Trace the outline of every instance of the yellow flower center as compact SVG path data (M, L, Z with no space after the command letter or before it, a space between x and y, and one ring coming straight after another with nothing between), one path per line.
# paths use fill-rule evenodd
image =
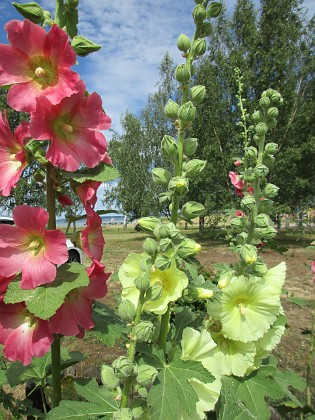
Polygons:
M35 254L33 255L38 255L39 252L42 251L45 246L45 244L42 237L36 236L32 236L29 238L29 242L27 244L29 251L31 251Z
M50 60L50 59L43 56L32 56L29 62L29 74L30 78L34 80L40 87L40 88L45 89L49 86L55 86L58 82L58 75L56 67Z
M62 128L63 128L63 132L64 131L67 133L73 133L74 129L73 128L70 124L64 124Z
M244 316L245 316L247 312L247 308L246 305L242 304L244 303L239 303L241 304L238 304L238 308L241 315Z
M35 75L38 77L44 77L46 73L44 69L41 67L37 67L35 70Z
M158 269L153 270L155 271L151 271L150 277L150 281L151 285L156 284L162 287L163 289L163 291L168 291L170 284L170 278L167 272L167 269L166 271L162 271Z

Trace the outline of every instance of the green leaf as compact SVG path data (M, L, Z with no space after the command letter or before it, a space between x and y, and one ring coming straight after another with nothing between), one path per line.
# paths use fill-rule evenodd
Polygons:
M102 407L104 411L108 412L115 412L120 407L115 399L116 393L110 392L107 388L103 386L99 386L96 381L97 380L84 378L76 381L75 386L76 392L82 397L89 401Z
M73 289L86 286L89 284L89 278L83 265L78 263L72 263L70 264L64 264L57 269L57 275L55 280L51 283L40 286L30 290L20 289L20 281L12 281L9 285L7 292L4 299L5 303L16 303L25 301L26 305L30 312L42 319L48 319L56 313L56 312L63 303L67 294Z
M301 392L305 391L307 385L305 379L301 377L295 373L290 371L281 371L277 370L274 375L274 379L280 386L283 391L284 395L288 398L290 403L294 403L295 407L302 407L305 405L299 401L292 393L289 389L289 387L293 387ZM285 404L284 402L279 404Z
M93 310L93 319L95 326L93 330L93 334L106 345L110 346L114 346L118 338L119 338L128 333L130 329L126 325L115 313L112 309L105 305L99 302L95 302Z
M8 380L7 382L6 370L0 370L0 387L6 384L7 384Z
M290 296L288 300L292 303L293 303L298 306L302 308L304 308L305 304L305 300L302 298L297 297L293 296Z
M67 0L66 4L65 4L62 18L61 27L67 26L66 27L67 33L68 33L71 38L72 38L76 36L78 32L77 27L79 21L78 20L78 11L77 7L78 3L72 1Z
M74 172L65 172L64 175L66 178L70 178L80 183L82 183L88 180L98 181L101 182L105 182L113 180L120 176L119 172L113 167L102 163L95 167L81 170Z
M98 418L98 416L105 415L104 410L100 407L92 403L85 402L79 401L69 401L63 400L59 406L51 410L47 415L47 420L74 420L76 419L89 420Z
M176 420L182 417L192 419L196 418L196 405L198 398L192 386L189 382L189 379L194 378L198 379L204 383L209 383L213 381L212 375L204 368L200 362L177 360L168 365L165 365L158 375L158 381L150 390L148 396L148 404L150 407L148 417L152 420L162 420L166 419L171 420Z
M193 323L196 317L194 313L190 310L186 308L182 307L178 309L177 310L175 316L175 325L176 331L174 339L174 341L178 342L181 340L183 331L184 329Z

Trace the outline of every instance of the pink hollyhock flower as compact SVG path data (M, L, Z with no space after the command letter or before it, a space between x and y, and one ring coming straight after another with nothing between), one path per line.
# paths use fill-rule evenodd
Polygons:
M107 292L106 282L111 274L103 272L105 267L100 263L95 260L87 270L87 273L90 279L90 282L88 286L75 289L69 292L65 301L49 321L50 330L55 333L67 336L76 336L79 338L83 338L85 333L85 329L90 329L94 327L94 324L92 318L92 306L93 300L103 298Z
M87 220L87 226L81 233L82 242L82 246L83 250L87 256L94 260L100 261L102 257L104 245L105 243L102 231L102 220L100 216L96 212L91 209L87 207L86 209L88 217Z
M104 130L110 127L111 119L102 111L102 102L100 96L95 92L85 98L85 84L81 80L78 85L79 89L78 93L74 94L69 98L65 98L57 105L51 104L46 98L42 97L37 99L37 107L35 112L31 114L31 121L30 130L32 137L38 140L50 140L51 142L47 152L46 157L54 166L58 166L67 171L76 171L83 161L87 167L93 167L101 162L112 163L107 154L107 143L103 134L99 130Z
M6 85L13 84L9 91L7 99L9 105L17 111L31 112L35 110L37 97L44 96L53 104L58 104L65 96L66 98L79 91L77 86L80 76L69 68L76 63L76 55L69 42L68 34L54 24L48 33L41 27L28 20L20 21L14 20L6 23L5 28L8 33L8 38L11 45L0 44L0 85Z
M79 198L84 205L85 209L88 205L93 209L97 201L97 190L101 184L101 182L95 181L85 181L84 183L76 185L74 188L75 193Z
M230 171L229 174L230 179L232 184L236 189L243 190L245 186L245 181L242 179L240 179L238 174L232 171Z
M38 318L27 310L24 303L10 304L6 304L0 301L0 343L4 345L3 352L6 358L10 361L20 360L25 365L31 364L32 356L41 357L48 352L54 339L48 325L48 321L43 320Z
M312 262L312 272L313 276L312 277L313 282L315 283L315 260L313 261Z
M62 207L68 206L73 204L73 202L71 198L70 198L68 194L58 194L57 192L57 198L58 202L62 205Z
M236 195L240 197L241 198L245 197L244 196L243 191L240 189L236 188L235 191Z
M236 160L235 162L234 160L234 165L238 167L242 164L241 160Z
M247 192L250 194L254 194L254 188L251 186L250 185L247 189Z
M4 295L7 289L9 284L15 277L14 274L13 276L7 277L0 276L0 302L4 299Z
M26 154L24 148L25 143L30 139L29 128L28 123L24 122L16 128L14 134L11 132L6 113L5 111L3 117L0 112L0 195L9 196L12 188L14 188L19 180L23 170L27 165Z
M16 226L0 224L0 275L7 277L14 275L19 272L22 272L21 288L27 289L31 289L42 284L52 282L56 276L56 264L64 264L68 259L68 253L65 234L58 230L44 230L48 221L48 212L42 208L33 208L25 204L15 208L13 211L13 216Z
M236 217L243 217L244 215L244 214L241 210L237 210L235 214Z

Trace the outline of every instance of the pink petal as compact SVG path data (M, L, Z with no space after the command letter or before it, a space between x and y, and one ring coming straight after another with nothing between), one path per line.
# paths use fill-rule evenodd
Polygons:
M102 102L101 97L97 93L93 92L81 102L80 113L82 120L79 125L83 128L105 130L110 128L111 122L111 118L104 113L102 109Z
M52 263L45 257L44 253L41 253L36 256L31 253L28 253L22 268L22 277L20 287L23 289L32 289L42 284L51 283L56 277L56 266Z
M13 226L5 224L0 224L0 248L2 253L2 248L14 247L21 246L22 243L25 237L25 233L24 229L21 229L15 226Z
M78 83L80 79L79 74L71 70L59 68L58 71L58 84L52 86L46 87L48 88L42 90L42 94L54 105L59 104L65 97L69 97L74 94L78 92Z
M28 71L29 67L27 63L27 57L23 53L16 49L8 45L0 44L0 84L5 85L14 83L18 83L27 82L31 80L30 76L28 75Z
M66 243L66 238L64 233L58 230L46 230L44 234L45 246L45 258L52 262L56 264L61 264L65 263L68 259L68 251Z
M45 36L46 38L46 31L41 27L33 23L29 20L20 21L16 20L12 20L5 25L5 29L8 33L8 38L11 45L29 55L41 55L43 47Z
M46 57L50 57L53 62L59 66L69 68L76 63L76 54L74 50L71 46L69 42L69 37L67 33L61 29L57 25L53 25L52 27L46 35L46 38L44 43L43 52Z
M21 162L12 161L8 161L0 164L0 194L4 196L9 196L11 193L11 189L15 187L20 178L23 168Z
M47 225L49 216L47 211L45 209L36 207L32 207L28 205L24 204L14 208L12 212L15 223L17 227L20 227L30 232L39 232L43 234Z
M42 94L42 90L39 84L35 82L23 82L25 83L14 84L10 89L7 96L7 101L10 106L14 109L21 112L33 112L36 107L36 98Z
M87 298L92 300L97 299L101 299L106 295L107 291L107 287L106 283L110 276L110 273L105 273L104 271L105 267L100 263L94 260L92 264L87 270L90 280L90 282L88 286L82 289L82 295Z

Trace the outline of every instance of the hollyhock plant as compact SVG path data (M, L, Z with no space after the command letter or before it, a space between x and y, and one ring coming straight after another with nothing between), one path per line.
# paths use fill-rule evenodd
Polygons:
M32 357L41 357L48 352L54 339L48 327L48 321L43 320L36 317L27 310L24 303L10 304L6 304L0 301L0 343L4 345L3 352L6 358L10 361L20 360L25 365L31 364Z
M243 190L245 186L245 182L242 178L241 180L239 176L236 172L230 171L229 174L230 179L233 186L238 190Z
M39 140L50 140L50 145L47 152L46 157L54 166L58 166L67 171L74 171L78 169L83 161L87 167L94 167L101 162L110 164L111 160L107 154L107 143L105 137L99 130L105 130L109 128L111 123L110 117L105 114L102 109L102 102L100 96L95 92L86 97L85 92L85 82L81 81L78 84L78 93L74 94L69 98L64 98L58 105L54 105L47 99L43 97L38 98L36 111L31 114L31 120L30 131L33 138Z
M24 146L30 138L29 130L29 126L27 122L24 122L16 128L14 135L11 131L5 111L3 117L0 112L0 194L4 196L9 196L11 192L11 189L15 187L24 169L27 165L27 158Z
M101 184L101 182L95 181L85 181L84 183L75 185L74 188L75 193L79 198L83 204L85 208L88 206L93 209L95 205L97 200L97 196L96 194L98 189Z
M0 275L7 277L17 274L18 272L22 272L21 283L21 288L27 289L31 289L42 284L52 282L56 276L56 264L64 264L68 259L68 254L65 234L58 230L45 230L46 225L49 217L47 211L42 208L33 208L25 204L17 207L13 210L13 217L16 226L6 225L0 225Z
M87 273L90 279L90 282L88 286L75 289L69 292L64 303L57 311L49 321L49 325L52 332L68 336L76 336L79 338L84 338L85 330L95 327L92 318L92 306L93 300L103 298L107 292L106 280L107 281L111 273L104 273L105 266L95 260L87 270Z
M69 68L76 63L76 55L69 42L68 34L54 24L48 33L41 27L28 20L20 21L14 20L6 23L5 28L8 33L8 38L11 45L0 44L0 85L13 85L9 91L7 99L8 104L17 111L30 112L34 111L36 107L36 98L43 96L53 104L58 104L64 97L68 97L77 92L78 88L79 75Z
M102 219L97 213L90 209L88 212L87 226L81 233L82 243L82 247L86 255L95 260L100 261L102 257L104 245L105 243L104 238L102 232Z

